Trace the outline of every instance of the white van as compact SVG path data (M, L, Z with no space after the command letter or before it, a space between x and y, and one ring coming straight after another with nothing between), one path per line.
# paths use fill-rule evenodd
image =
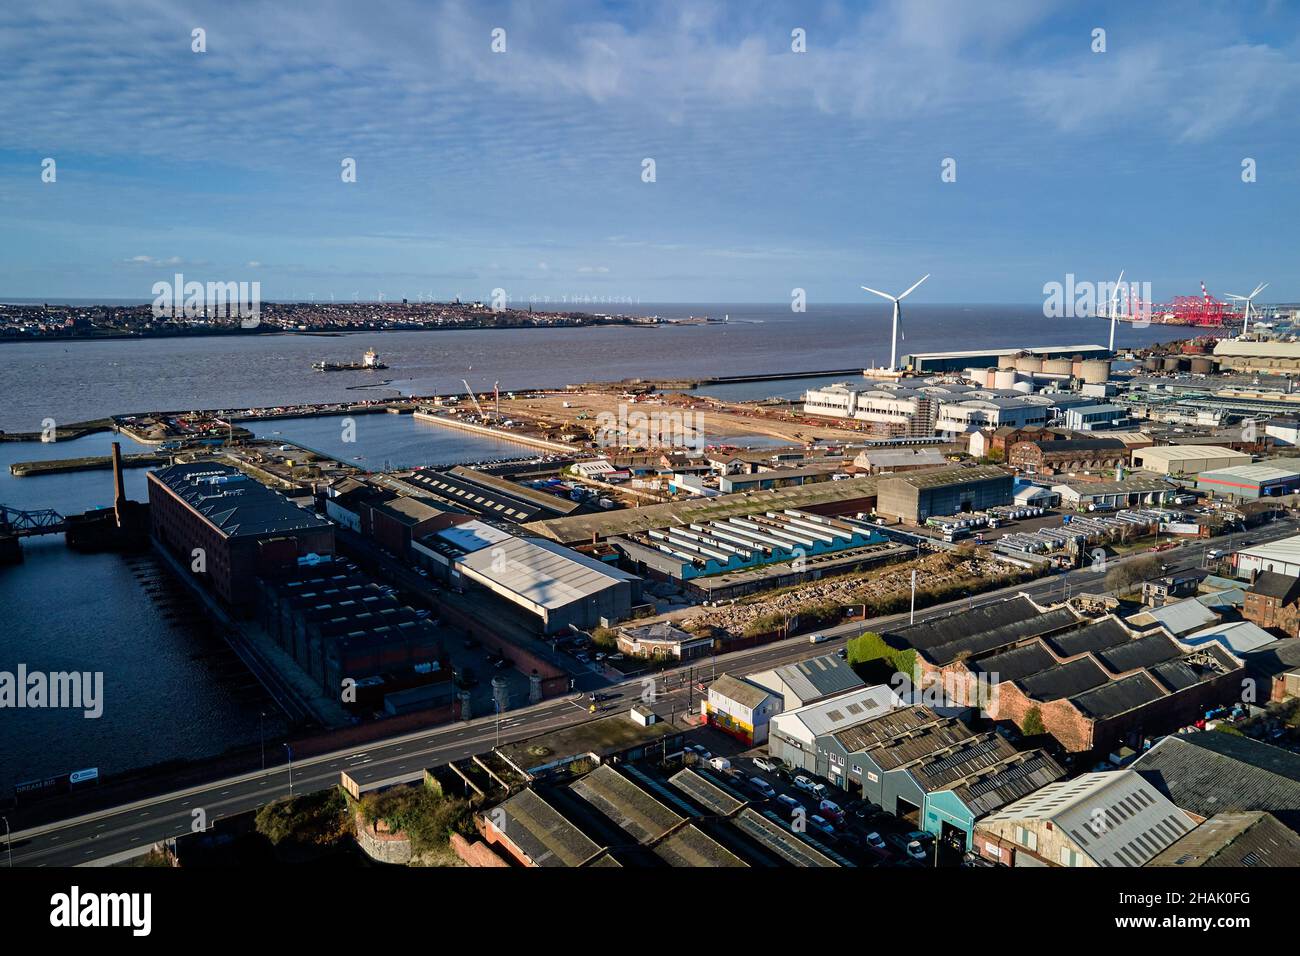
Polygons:
M809 644L819 644L828 640L827 636L820 634L814 634L809 637Z
M711 767L715 770L722 772L728 771L731 766L730 761L724 757L713 757L708 762Z

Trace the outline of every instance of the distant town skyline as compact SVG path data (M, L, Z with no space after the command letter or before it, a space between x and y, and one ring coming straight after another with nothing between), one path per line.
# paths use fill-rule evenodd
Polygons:
M197 3L146 9L124 1L56 2L0 11L0 51L7 64L0 153L0 298L149 300L152 285L179 272L201 281L259 281L266 300L487 298L502 288L513 305L592 298L594 304L784 302L802 289L810 304L867 302L859 286L901 291L926 272L934 275L913 297L917 305L1041 302L1046 282L1128 279L1151 282L1161 302L1175 295L1244 293L1267 280L1266 302L1300 300L1283 225L1300 213L1294 104L1300 81L1299 10L1277 2L1255 7L1177 3L1076 5L1048 0L995 4L903 2L751 5L734 3L387 3L359 22L353 4L327 1L301 9Z

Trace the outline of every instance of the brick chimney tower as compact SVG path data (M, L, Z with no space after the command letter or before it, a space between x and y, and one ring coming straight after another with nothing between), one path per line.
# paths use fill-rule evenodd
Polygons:
M112 463L114 486L114 507L116 524L119 529L122 527L124 518L123 511L123 506L126 500L124 488L124 481L121 457L120 443L115 441L112 444Z

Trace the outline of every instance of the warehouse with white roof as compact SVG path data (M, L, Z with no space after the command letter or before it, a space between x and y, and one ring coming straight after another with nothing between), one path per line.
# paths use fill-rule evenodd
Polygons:
M1270 571L1293 577L1300 577L1300 534L1277 541L1250 547L1237 552L1235 560L1238 577L1249 578L1257 572Z
M1249 464L1252 459L1250 455L1227 447L1202 445L1172 445L1168 446L1156 446L1134 450L1132 454L1133 467L1153 472L1173 476L1191 475L1203 472Z

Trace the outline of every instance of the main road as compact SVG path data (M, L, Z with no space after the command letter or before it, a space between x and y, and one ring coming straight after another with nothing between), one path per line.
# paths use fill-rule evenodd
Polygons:
M500 717L490 716L438 727L314 757L264 771L251 772L12 833L13 863L22 866L62 866L110 863L130 857L158 842L190 833L221 818L255 809L290 792L290 771L294 794L323 790L340 782L340 773L354 767L395 778L490 750L498 742L511 742L592 719L586 700L579 694L509 711ZM654 711L668 718L697 707L699 694L689 675L706 667L742 676L808 657L810 649L806 635L720 656L710 663L663 671L655 675ZM1107 569L1088 567L918 611L920 622L1025 592L1043 604L1082 592L1102 590ZM1210 547L1228 550L1248 539L1264 542L1296 533L1296 519L1286 518L1260 529L1176 547L1160 554L1174 570L1202 567ZM907 613L831 627L821 632L829 639L817 647L817 653L828 653L864 631L879 631L907 623ZM606 691L640 699L644 683L638 676L609 686ZM1111 560L1110 566L1141 555Z

